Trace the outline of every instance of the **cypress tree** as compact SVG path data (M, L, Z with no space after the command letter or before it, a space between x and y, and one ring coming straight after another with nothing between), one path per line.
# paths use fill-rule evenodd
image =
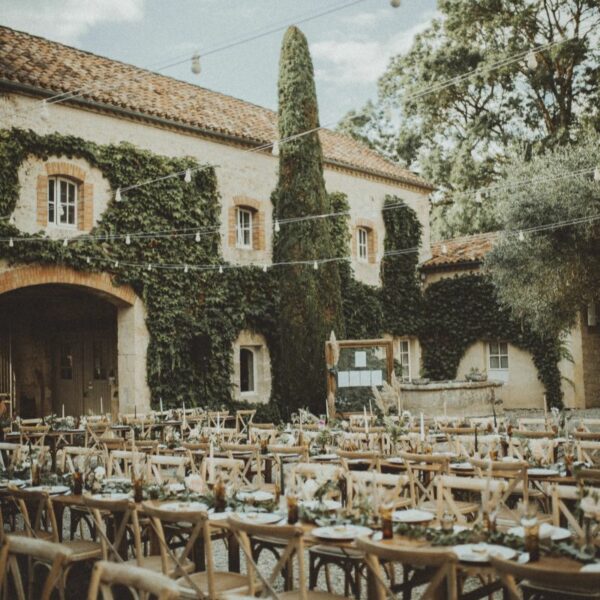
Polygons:
M280 292L280 322L281 358L279 384L283 410L289 412L307 406L317 414L325 412L326 370L324 346L332 328L339 339L344 335L341 305L340 280L337 262L323 263L315 270L313 261L336 256L331 234L331 217L283 224L280 233L275 236L274 253L276 262L307 261L303 264L285 266L278 269ZM310 131L311 133L280 144L278 186L272 195L276 218L280 220L330 212L330 201L325 188L322 151L318 133L319 121L313 67L306 38L298 28L290 27L284 36L281 53L278 87L279 105L278 120L280 141Z

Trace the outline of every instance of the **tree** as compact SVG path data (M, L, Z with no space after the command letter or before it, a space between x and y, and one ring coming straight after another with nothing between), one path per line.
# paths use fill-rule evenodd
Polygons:
M322 263L315 271L312 261L336 256L331 236L329 219L315 219L283 224L274 244L275 262L305 261L305 263L279 267L281 363L280 390L284 410L289 411L306 406L317 413L323 412L326 393L326 370L324 346L332 328L338 337L344 336L338 266L336 262ZM298 28L290 27L284 36L281 53L278 88L279 98L279 135L282 140L292 138L280 146L278 185L273 195L276 219L282 220L330 212L330 201L325 188L322 151L317 131L319 123L313 68L306 38ZM308 131L312 133L293 138Z
M587 303L600 300L600 182L594 179L593 172L600 164L600 136L592 135L576 145L560 147L527 163L515 161L506 166L506 179L501 190L495 195L499 220L504 223L505 230L486 259L486 265L497 288L500 301L511 309L516 317L529 324L542 334L557 335L574 324L577 311ZM534 227L542 227L541 231L531 232L523 231ZM574 220L575 224L567 226L556 225ZM530 185L522 183L534 180Z
M445 199L454 203L437 205L443 212L441 235L447 236L495 229L498 225L491 199L462 191L486 186L495 181L510 157L515 155L524 160L555 146L576 141L584 128L600 129L599 90L599 64L600 0L439 0L438 7L441 14L416 40L408 53L394 58L379 82L379 101L346 116L340 125L341 129L369 142L389 156L421 171L423 176L439 186ZM535 54L537 68L530 69L525 58L499 68L493 67L501 60L551 42L560 42ZM482 70L478 75L447 86L441 85L452 78L465 75L476 69Z

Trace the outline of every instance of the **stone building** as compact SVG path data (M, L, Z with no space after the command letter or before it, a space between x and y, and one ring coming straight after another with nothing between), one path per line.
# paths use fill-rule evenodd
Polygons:
M235 263L270 264L273 226L270 196L276 184L278 160L267 146L277 139L276 113L220 93L0 26L0 128L16 127L46 134L55 132L102 144L127 142L157 154L176 157L189 156L216 166L221 205L221 250L225 260ZM115 398L119 411L145 410L151 400L146 378L146 351L148 343L144 304L131 288L115 285L107 274L89 274L58 266L9 266L5 261L0 266L0 392L14 395L20 413L33 415L64 411L75 414L107 408L108 398ZM374 257L383 253L383 223L381 209L387 194L400 197L416 212L423 226L422 261L429 257L429 200L432 185L347 136L323 128L321 134L327 191L346 193L350 205L353 265L357 279L369 284L379 284L379 266ZM18 169L20 192L16 209L10 217L22 233L41 233L59 240L91 232L115 192L100 172L80 158L49 156L44 160L30 156ZM269 349L262 335L243 330L234 346L234 396L244 400L266 402L271 388ZM61 93L61 102L50 100ZM399 351L407 350L399 340Z

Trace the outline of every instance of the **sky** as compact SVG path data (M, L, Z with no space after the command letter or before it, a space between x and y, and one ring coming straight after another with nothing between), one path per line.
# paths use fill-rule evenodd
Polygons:
M359 108L370 98L376 98L378 77L384 72L390 57L408 51L414 36L425 28L436 14L436 0L402 0L401 8L392 8L387 0L0 0L0 23L114 59L144 67L273 109L277 108L277 83L279 51L284 27L310 15L353 2L351 6L298 25L307 36L313 57L322 125L333 125L350 109ZM197 76L191 72L189 59L196 50L201 56L202 73ZM232 43L279 26L283 29L255 40L236 45Z

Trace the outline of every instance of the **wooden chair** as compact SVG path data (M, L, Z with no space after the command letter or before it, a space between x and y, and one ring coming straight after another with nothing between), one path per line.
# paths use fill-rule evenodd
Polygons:
M345 471L358 470L376 471L381 472L380 464L381 456L380 452L374 451L348 451L338 450L336 452Z
M273 595L283 600L340 600L346 597L327 593L309 591L305 568L304 533L302 527L293 525L259 525L250 523L235 515L228 518L229 527L238 540L246 559L247 577L247 594L253 596L264 588L263 596L268 595ZM253 554L251 542L251 537L260 537L278 540L283 549L270 574L266 574L266 567L259 567ZM274 593L273 586L276 578L288 564L295 559L298 566L298 590Z
M235 425L238 436L247 436L249 432L249 428L252 424L254 417L256 413L256 410L237 410L235 417Z
M410 496L413 500L416 506L422 506L426 504L435 511L436 504L434 479L436 474L447 474L450 460L448 456L439 455L419 454L404 452L400 452L399 457L403 459L409 479L410 491Z
M273 456L276 476L274 480L283 494L285 491L285 468L290 465L308 462L308 446L302 446L268 445L268 452Z
M226 454L229 459L236 460L241 460L245 463L241 473L241 477L244 483L249 484L253 482L254 476L256 476L258 482L263 482L263 477L262 475L263 471L260 450L260 446L251 444L239 444L221 443L221 450Z
M99 561L93 569L87 600L114 600L112 588L116 586L127 587L140 600L147 600L151 597L157 600L178 600L180 596L180 589L176 582L162 574L149 571L145 569L130 565L123 565L107 561Z
M517 420L517 428L520 432L525 431L531 432L540 431L545 431L548 426L548 419L544 417L522 417Z
M73 473L76 469L82 472L86 471L92 458L103 459L103 454L99 449L93 448L73 446L66 446L58 451L56 457L56 466L58 470L64 473Z
M22 446L18 443L0 442L0 467L5 471L13 467L19 460L21 453Z
M594 465L598 465L600 462L600 441L596 441L592 440L579 438L576 443L576 451L577 461L584 462ZM585 435L599 436L596 440L600 438L600 433L595 433L587 434L580 434Z
M361 493L366 495L374 500L377 498L381 504L392 504L395 510L413 505L413 500L410 496L410 481L408 475L390 474L385 474L374 472L368 472L354 471L349 473L348 482L348 504L352 505L355 496Z
M146 455L141 452L135 452L123 450L113 450L108 455L108 457L106 469L108 477L131 478L132 476L132 469L134 464L141 464L145 461Z
M158 483L183 481L186 474L186 468L190 467L191 462L189 456L171 456L153 455L148 457L147 463L149 471L148 475L153 478Z
M231 483L236 484L240 482L241 476L244 466L244 462L240 460L224 458L207 457L203 460L201 468L201 475L205 482L210 483L214 483L219 477L225 483Z
M170 511L162 509L157 505L150 502L143 502L143 512L149 516L158 540L160 551L160 568L164 574L176 580L180 587L184 588L183 595L194 597L207 597L214 600L226 593L244 592L247 587L246 577L240 574L215 570L210 527L207 513L203 511ZM198 540L202 540L206 569L194 572L193 552L198 550L197 545ZM182 535L187 539L178 552L171 548L172 544L166 533L170 531L172 537L174 527L179 529L177 538L181 539ZM201 562L196 555L196 563ZM186 526L182 527L183 522Z
M551 489L552 524L558 527L565 525L580 539L583 539L585 534L579 517L576 512L576 507L580 499L580 491L578 487L558 484L552 484Z
M490 564L500 576L504 588L510 600L519 600L532 597L540 597L546 600L560 600L580 598L600 598L600 573L588 573L579 571L573 566L569 569L561 567L560 560L555 559L551 568L538 566L534 563L523 564L498 558L491 555Z
M443 597L449 600L456 600L458 596L456 576L456 567L458 560L455 554L449 550L435 549L424 549L408 545L404 546L394 545L373 541L366 537L356 539L356 546L364 552L366 564L376 583L376 595L368 600L385 600L399 590L409 595L415 587L426 586L421 595L421 600L433 600L439 597ZM404 583L396 585L391 589L385 578L381 562L382 560L394 564L401 564L405 573Z
M54 591L58 591L59 597L64 600L65 596L65 571L72 553L70 549L61 544L33 538L9 535L4 538L0 553L0 589L3 593L3 598L15 598L19 600L28 600L35 597L41 600L49 600ZM40 566L48 571L39 594L35 594L34 585ZM27 560L27 589L25 590L19 562L20 557Z

